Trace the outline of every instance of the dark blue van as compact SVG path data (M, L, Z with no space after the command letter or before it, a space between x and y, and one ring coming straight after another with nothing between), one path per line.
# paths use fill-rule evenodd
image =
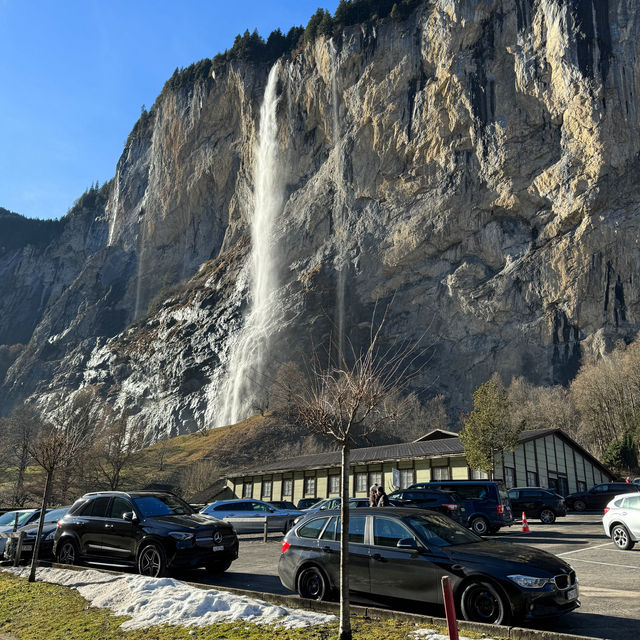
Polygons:
M430 482L413 484L407 489L428 489L432 488L455 493L465 508L468 519L468 527L479 535L495 534L501 527L513 525L513 517L511 503L506 489L501 481L479 480L439 480Z

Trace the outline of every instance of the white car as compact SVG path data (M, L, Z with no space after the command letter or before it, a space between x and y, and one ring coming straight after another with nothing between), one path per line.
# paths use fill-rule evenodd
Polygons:
M632 549L636 542L640 541L640 494L632 494L626 493L616 496L605 508L605 512L603 518L603 526L606 533L620 549L625 550Z

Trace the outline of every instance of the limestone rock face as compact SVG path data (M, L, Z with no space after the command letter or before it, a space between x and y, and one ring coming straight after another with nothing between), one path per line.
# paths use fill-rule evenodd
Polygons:
M283 319L273 337L267 370L275 375L280 362L299 361L311 343L323 343L339 326L357 344L363 340L376 301L391 302L385 339L419 341L431 349L416 387L426 397L443 392L452 416L470 405L472 391L497 370L506 381L519 374L540 385L567 383L586 354L602 354L618 339L632 340L639 325L640 193L635 179L639 170L640 8L634 0L429 0L405 21L386 19L348 27L331 39L322 38L278 63L278 143L287 196L276 230ZM119 162L104 215L104 232L83 245L86 229L67 236L76 258L62 245L48 248L45 256L20 255L25 275L12 298L3 301L0 334L17 299L44 300L29 313L38 318L28 346L8 371L2 389L4 410L29 395L44 407L85 384L99 385L104 401L125 409L155 438L212 426L218 413L230 351L246 319L256 137L268 67L234 62L216 70L215 76L162 92L145 127L135 129ZM56 253L66 256L64 273L50 272L47 296L33 274ZM267 384L256 382L258 404ZM10 268L7 257L0 257L2 274Z

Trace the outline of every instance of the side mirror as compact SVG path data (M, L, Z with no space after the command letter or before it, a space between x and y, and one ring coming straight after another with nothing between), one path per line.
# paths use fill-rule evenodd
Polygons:
M417 550L418 548L417 542L412 538L404 538L399 540L398 541L396 547L399 549L406 549Z
M137 519L137 518L134 512L126 512L122 514L122 519L131 522Z

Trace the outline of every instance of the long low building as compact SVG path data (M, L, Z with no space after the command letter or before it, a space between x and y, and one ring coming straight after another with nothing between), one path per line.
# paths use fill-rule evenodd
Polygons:
M369 487L375 483L384 485L388 493L396 488L404 488L413 483L447 479L462 480L487 477L468 468L462 444L456 433L436 429L414 442L354 449L351 453L350 484L349 495L356 497L366 497ZM518 445L514 451L495 458L495 478L504 480L506 486L546 486L563 495L589 488L593 485L614 480L616 476L575 441L559 429L522 431ZM287 500L295 502L302 498L324 498L338 496L340 488L340 452L331 452L302 456L268 463L227 478L227 489L237 497L271 500Z

